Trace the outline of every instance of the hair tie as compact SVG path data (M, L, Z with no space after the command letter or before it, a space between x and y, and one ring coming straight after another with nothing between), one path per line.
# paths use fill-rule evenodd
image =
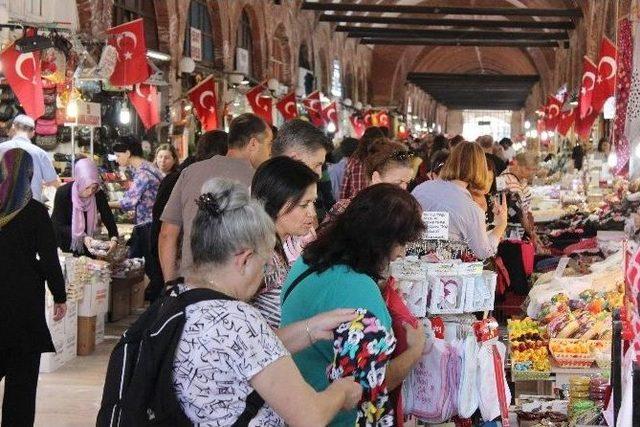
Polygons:
M215 217L219 216L223 211L220 206L218 202L212 193L205 193L201 195L196 199L196 203L199 208L207 212L211 215Z

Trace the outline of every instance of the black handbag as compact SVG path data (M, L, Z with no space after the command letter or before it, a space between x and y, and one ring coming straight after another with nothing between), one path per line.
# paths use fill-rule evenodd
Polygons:
M35 144L39 147L46 151L51 151L55 149L58 145L58 140L56 134L52 135L36 135L35 140Z

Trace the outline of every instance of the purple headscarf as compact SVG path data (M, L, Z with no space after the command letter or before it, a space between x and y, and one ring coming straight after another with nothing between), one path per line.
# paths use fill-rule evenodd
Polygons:
M97 208L95 194L87 198L80 197L80 193L89 187L95 184L100 184L100 180L97 167L91 159L81 159L75 163L74 173L75 179L72 185L72 205L71 244L71 250L82 253L84 250L84 236L92 236L97 225ZM85 213L86 211L87 224L85 225Z

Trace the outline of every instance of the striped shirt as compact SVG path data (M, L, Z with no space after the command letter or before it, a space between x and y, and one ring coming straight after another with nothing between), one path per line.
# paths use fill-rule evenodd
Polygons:
M252 305L258 309L267 322L272 328L276 329L280 326L281 312L280 298L282 287L290 268L289 263L284 258L279 250L274 250L271 263L272 267L270 274L265 274L263 282L264 286L260 289L252 301Z
M506 187L511 194L516 196L515 199L515 203L510 203L508 207L509 213L509 217L512 218L517 216L517 210L521 210L522 215L526 215L530 210L532 199L532 194L530 188L525 181L519 180L516 175L510 172L508 167L501 175L505 180Z

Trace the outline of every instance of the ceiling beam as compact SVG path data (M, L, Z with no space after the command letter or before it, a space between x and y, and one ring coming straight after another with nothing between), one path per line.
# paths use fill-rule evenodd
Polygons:
M568 30L575 29L575 24L571 21L532 21L490 20L452 19L406 18L408 17L388 17L380 16L332 14L322 14L319 20L325 22L348 23L387 24L398 25L414 25L425 26L474 28L516 28L539 29L549 29Z
M444 81L476 81L488 83L499 82L536 82L540 79L538 75L503 74L475 74L453 73L438 73L416 72L409 72L407 79L419 78Z
M504 39L511 40L515 39L538 40L569 40L569 35L566 31L545 33L541 32L491 31L465 30L435 30L396 28L364 27L338 25L335 29L336 32L345 32L349 33L349 37L380 37L387 36L395 38L424 38L465 39L481 40L488 39Z
M360 44L383 45L402 45L425 46L431 45L442 46L485 46L489 47L493 46L506 47L554 47L569 48L569 42L561 42L517 39L513 40L482 40L454 39L450 40L436 39L413 39L401 38L379 37L365 37L360 39Z
M523 16L554 17L563 17L578 18L582 17L582 13L580 9L561 9L557 8L551 9L523 8L492 8L470 7L448 7L426 6L393 5L348 3L331 3L303 2L302 9L320 11L361 12L399 13L422 14L457 15L477 15L500 16Z

